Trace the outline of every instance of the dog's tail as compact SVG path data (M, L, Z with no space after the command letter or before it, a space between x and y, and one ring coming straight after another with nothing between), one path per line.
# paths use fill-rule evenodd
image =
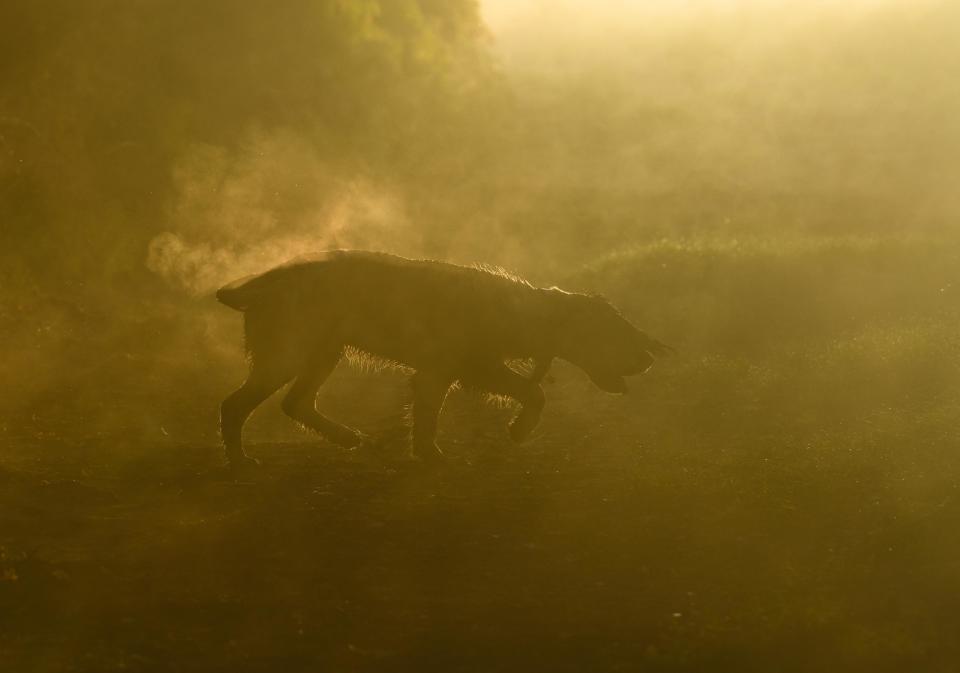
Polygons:
M251 276L240 279L220 288L216 293L216 299L225 305L239 311L245 311L250 308L256 293L254 290L254 284L250 283L258 276Z
M306 266L293 262L276 267L263 273L244 277L234 281L220 288L215 295L218 301L229 307L239 311L247 311L260 306L268 307L282 301L291 294L296 295L303 283L311 281L313 277L309 272L304 276Z

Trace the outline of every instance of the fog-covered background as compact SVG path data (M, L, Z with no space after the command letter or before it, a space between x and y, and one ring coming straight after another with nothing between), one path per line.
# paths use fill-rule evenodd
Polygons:
M399 2L298 0L270 10L245 2L5 2L2 20L10 29L0 60L0 135L3 217L3 318L7 325L6 378L38 381L36 370L19 371L26 357L42 370L65 353L73 360L91 355L84 315L99 311L97 337L151 317L173 304L215 314L206 298L217 285L311 249L351 246L502 265L553 283L607 253L667 238L676 243L858 236L932 236L951 231L958 198L953 184L960 159L957 8L950 2L534 2Z

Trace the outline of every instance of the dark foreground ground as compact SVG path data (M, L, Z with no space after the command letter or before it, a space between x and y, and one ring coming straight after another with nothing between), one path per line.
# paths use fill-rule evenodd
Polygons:
M536 442L516 448L502 439L507 411L480 407L462 394L451 399L446 442L451 462L439 467L392 464L381 457L338 451L317 442L266 442L249 448L264 461L260 469L234 476L219 469L215 444L43 438L10 440L0 472L0 655L8 671L759 671L763 670L960 671L959 506L953 480L925 474L923 492L910 492L919 477L885 456L867 460L864 447L797 446L795 438L740 414L724 423L722 406L697 411L715 429L683 428L684 408L658 407L659 420L643 417L654 393L641 391L628 398L592 397L577 409L566 407L586 391L585 385L559 397Z
M450 461L438 467L394 464L389 453L341 452L290 429L273 399L248 426L249 451L263 460L260 469L234 475L218 467L215 406L242 374L241 354L231 350L217 368L183 341L163 360L171 324L205 324L178 316L114 344L69 346L57 380L0 421L0 671L18 673L129 671L440 671L444 672L545 671L836 671L946 673L960 670L960 319L953 285L955 247L856 246L779 251L656 250L601 268L583 286L609 289L630 315L682 349L618 397L599 394L571 367L557 366L543 425L531 444L510 446L503 426L511 413L459 393L451 397L440 433ZM321 393L320 404L333 416L375 433L393 428L407 392L399 374L360 375L343 367ZM237 325L227 324L223 342L237 341ZM82 349L110 357L76 361ZM5 394L23 402L23 388L7 387Z

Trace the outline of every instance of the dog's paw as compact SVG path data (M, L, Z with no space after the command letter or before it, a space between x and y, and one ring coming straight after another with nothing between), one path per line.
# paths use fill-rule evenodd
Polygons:
M260 461L244 453L228 456L227 457L227 466L230 470L234 471L255 468L260 466Z
M438 446L435 442L431 442L418 445L414 445L410 454L415 461L427 463L439 463L444 461L446 457L442 450Z
M377 441L372 437L358 430L349 430L341 436L331 437L331 441L342 448L352 451L357 449L374 447Z

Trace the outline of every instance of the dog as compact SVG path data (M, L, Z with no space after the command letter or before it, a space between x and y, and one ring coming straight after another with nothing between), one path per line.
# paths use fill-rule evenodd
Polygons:
M412 457L428 460L443 456L435 441L439 414L449 389L454 384L516 399L521 408L509 425L509 435L517 443L527 439L539 422L545 399L540 383L556 357L580 367L598 388L613 394L626 392L625 378L647 371L656 358L674 350L631 325L610 303L600 297L535 286L502 270L406 258L379 252L337 250L301 257L259 275L243 278L221 288L215 295L220 302L244 313L245 342L250 368L245 383L222 402L220 413L222 439L229 465L255 462L242 450L242 426L255 408L284 385L293 382L281 405L286 414L340 447L355 448L370 440L362 433L325 417L315 406L317 392L349 348L412 369ZM536 363L531 376L523 376L505 363L528 358Z

